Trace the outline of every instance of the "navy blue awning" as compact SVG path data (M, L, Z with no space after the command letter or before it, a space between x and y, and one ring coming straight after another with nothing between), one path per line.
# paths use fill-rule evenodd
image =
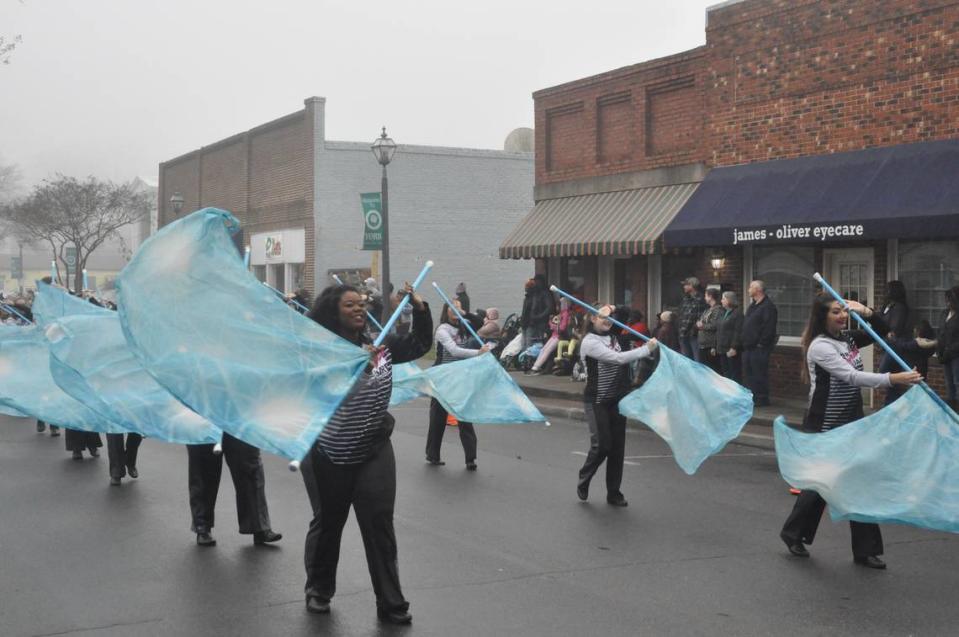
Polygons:
M718 168L712 170L663 233L666 247L838 241L902 238L959 238L959 139L911 144Z

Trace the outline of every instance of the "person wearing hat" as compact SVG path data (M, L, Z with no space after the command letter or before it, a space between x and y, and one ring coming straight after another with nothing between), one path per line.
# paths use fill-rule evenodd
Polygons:
M678 327L680 350L682 354L696 361L700 361L700 350L696 323L708 307L700 291L700 282L697 277L690 276L682 282L684 294L679 310Z

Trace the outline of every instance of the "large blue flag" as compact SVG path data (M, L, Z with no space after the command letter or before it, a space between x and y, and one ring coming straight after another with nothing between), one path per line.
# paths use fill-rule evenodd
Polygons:
M0 404L37 419L60 426L78 430L111 433L123 433L127 430L90 409L64 392L54 381L50 368L50 355L47 343L39 326L24 327L0 325Z
M953 418L920 387L913 387L892 404L864 418L823 433L806 433L790 428L780 416L774 426L777 459L782 477L792 486L817 492L829 504L831 519L881 523L901 523L940 531L959 532L959 430Z
M128 345L142 366L169 392L214 425L259 448L294 459L303 458L369 360L369 354L289 308L276 294L256 280L245 268L230 235L238 229L238 221L227 211L207 207L167 226L146 241L118 278L120 319Z
M695 362L661 344L658 349L660 360L654 372L645 383L620 401L618 410L625 416L641 421L660 436L670 447L679 466L688 474L692 475L708 457L718 452L730 441L736 438L752 416L753 404L751 392L735 382L719 375L704 365Z
M51 371L55 381L64 391L94 411L131 431L153 438L176 444L202 444L219 442L223 433L208 421L185 406L161 386L142 367L128 348L117 313L111 311L106 315L82 315L62 317L48 326L45 333L49 343Z
M545 418L493 356L489 353L421 370L415 365L397 365L394 369L394 396L390 402L394 405L419 396L430 396L436 398L446 410L460 420L480 424L504 424L534 422L544 422Z
M37 291L32 307L33 316L37 324L42 327L64 316L79 315L92 315L107 316L116 315L113 311L103 308L88 301L74 296L61 287L49 285L41 281L36 281Z

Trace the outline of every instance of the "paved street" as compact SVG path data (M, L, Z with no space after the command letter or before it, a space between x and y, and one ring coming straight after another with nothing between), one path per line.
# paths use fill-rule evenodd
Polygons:
M479 472L465 472L456 430L448 429L442 468L423 465L426 405L418 401L395 410L398 475L397 529L402 579L415 621L410 628L379 627L358 529L351 518L344 535L337 591L331 616L311 616L304 612L302 552L309 507L300 477L289 472L283 459L267 456L267 490L274 527L286 536L277 547L254 548L249 537L237 535L232 487L226 468L220 494L215 549L198 548L190 531L186 491L186 454L184 448L146 440L140 452L140 480L109 487L106 453L98 460L71 461L60 439L35 434L33 422L0 418L0 631L1 635L379 635L947 635L956 631L955 591L959 588L959 537L901 527L884 527L888 572L869 571L852 565L848 529L825 520L811 560L790 559L776 534L792 503L769 451L733 444L691 478L680 472L662 443L648 432L630 432L623 490L631 504L623 510L606 506L601 480L596 481L588 504L575 499L575 476L586 449L585 423L555 420L552 426L479 426Z

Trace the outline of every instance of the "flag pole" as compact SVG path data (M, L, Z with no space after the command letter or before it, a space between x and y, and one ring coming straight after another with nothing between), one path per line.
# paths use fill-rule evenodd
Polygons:
M600 316L600 310L591 306L578 299L554 285L551 285L550 290L557 293L590 312ZM627 331L646 342L650 341L650 337L642 334L625 324L609 316L602 316L613 324Z

